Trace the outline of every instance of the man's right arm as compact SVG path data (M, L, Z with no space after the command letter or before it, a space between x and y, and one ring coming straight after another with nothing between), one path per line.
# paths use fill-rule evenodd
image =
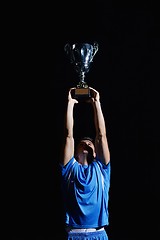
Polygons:
M65 137L64 142L63 152L62 161L61 163L65 166L74 155L74 144L73 129L74 121L73 116L74 104L79 102L77 100L72 98L71 94L72 88L69 91L68 97L68 101L67 106L65 120L64 139Z

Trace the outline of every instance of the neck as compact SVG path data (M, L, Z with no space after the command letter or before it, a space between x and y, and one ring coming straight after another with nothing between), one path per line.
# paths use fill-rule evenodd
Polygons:
M78 157L78 162L83 165L87 165L90 164L93 160L93 156L91 157L90 155L86 154L80 154Z

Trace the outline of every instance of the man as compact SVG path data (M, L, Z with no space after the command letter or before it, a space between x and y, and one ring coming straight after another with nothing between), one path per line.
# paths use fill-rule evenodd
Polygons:
M93 106L95 130L96 134L94 142L90 137L81 138L75 149L75 143L73 133L74 120L73 113L75 104L78 104L78 100L73 97L72 92L74 88L69 89L65 124L65 139L63 156L61 164L62 182L63 195L64 197L65 221L68 240L93 240L108 240L108 237L105 228L109 223L108 218L108 207L110 179L110 154L106 134L106 128L104 118L101 107L99 92L90 87L91 97L89 101Z

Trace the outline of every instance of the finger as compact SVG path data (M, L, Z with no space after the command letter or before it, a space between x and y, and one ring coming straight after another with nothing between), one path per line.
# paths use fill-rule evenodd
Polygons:
M77 87L71 87L73 88L69 88L71 89L75 89Z
M97 90L91 87L89 87L90 89L96 92L97 92Z

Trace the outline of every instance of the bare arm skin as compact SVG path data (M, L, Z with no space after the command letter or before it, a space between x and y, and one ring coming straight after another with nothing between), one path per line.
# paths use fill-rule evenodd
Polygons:
M70 88L68 95L68 100L66 112L65 123L65 139L63 152L62 161L61 163L65 166L74 155L74 145L73 128L74 122L73 115L74 105L79 102L71 96L71 91L75 88Z
M108 164L110 160L110 155L107 138L106 133L106 127L104 118L101 106L99 92L94 89L90 87L91 93L92 98L91 99L93 107L94 113L94 119L96 132L95 143L96 154L97 158L101 159L101 160L104 164Z

